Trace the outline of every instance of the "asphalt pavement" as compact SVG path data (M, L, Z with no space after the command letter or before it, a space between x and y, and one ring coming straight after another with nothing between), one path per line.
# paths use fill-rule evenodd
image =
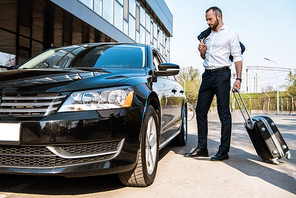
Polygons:
M291 151L292 157L290 160L284 158L279 160L280 164L276 165L262 161L257 155L255 150L244 127L242 117L240 113L236 112L232 114L233 123L231 149L229 154L231 159L220 162L210 161L211 156L215 155L219 146L220 132L220 123L216 112L211 112L209 115L209 134L208 147L210 157L200 158L189 158L183 157L183 154L195 148L197 143L197 131L195 119L188 122L189 126L188 144L184 147L173 147L169 145L160 151L160 158L156 180L151 186L144 188L125 187L120 182L117 175L112 175L71 179L60 177L48 177L22 176L0 175L0 198L13 197L84 197L116 198L118 197L125 198L159 198L157 197L168 198L215 197L282 197L289 198L296 197L296 115L268 115L274 120L286 141Z

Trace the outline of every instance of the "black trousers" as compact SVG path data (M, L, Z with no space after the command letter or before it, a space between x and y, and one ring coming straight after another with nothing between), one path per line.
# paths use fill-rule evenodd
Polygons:
M198 130L198 147L202 149L207 149L208 124L208 112L212 102L214 95L216 95L217 100L217 104L218 114L220 119L221 125L221 136L219 150L223 152L229 152L230 147L231 131L231 115L229 107L230 95L230 84L231 70L223 70L211 73L204 72L202 76L202 81L199 92L197 105L196 110L196 115Z

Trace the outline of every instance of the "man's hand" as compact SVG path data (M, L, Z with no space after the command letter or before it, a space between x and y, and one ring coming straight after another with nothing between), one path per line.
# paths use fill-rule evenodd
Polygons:
M205 55L207 47L205 44L204 45L201 39L200 41L200 45L199 43L198 49L202 58L205 59Z
M232 92L238 92L234 90L236 89L234 88L236 88L240 89L241 85L241 81L240 80L236 80L234 83L232 90Z

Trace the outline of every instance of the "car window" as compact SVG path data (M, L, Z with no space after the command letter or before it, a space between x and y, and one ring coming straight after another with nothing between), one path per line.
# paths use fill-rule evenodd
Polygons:
M158 65L162 63L162 62L157 53L157 52L154 51L153 54L153 63L157 71L158 69L159 71L158 66Z
M72 47L67 47L55 49L52 49L45 51L37 56L31 59L20 66L19 69L27 69L52 68L64 68L69 67L72 61L80 51L85 50L85 48L80 46L70 46Z
M160 63L158 58L156 58L158 57L154 55L153 58L153 63L157 71L158 69L159 71L158 66Z
M79 46L64 47L55 49L48 50L42 53L19 67L19 69L29 68L33 69L46 68L51 68L55 69L64 68L87 67L102 68L145 68L145 47L141 46L121 45L102 45L94 47L83 45Z
M41 64L39 68L46 68L50 67L55 68L63 68L68 67L71 61L74 57L72 54L66 51L62 50L61 50L57 52L52 56L50 57L45 61Z
M145 55L144 51L145 51L143 47L133 47L121 46L117 46L104 50L105 51L99 50L101 54L99 54L99 55L94 66L95 67L103 68L116 67L123 68L121 67L128 68L143 68L145 65Z
M157 52L153 52L153 63L157 71L158 69L159 71L158 66L159 64L165 62L163 58L159 56L158 56ZM161 78L166 78L171 80L176 81L176 80L175 76L161 76Z

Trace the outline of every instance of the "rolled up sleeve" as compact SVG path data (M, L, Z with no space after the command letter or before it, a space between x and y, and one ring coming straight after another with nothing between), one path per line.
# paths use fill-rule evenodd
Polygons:
M233 57L233 61L234 63L240 61L244 60L243 59L241 51L241 48L239 42L239 37L237 33L235 32L233 32L230 43L230 52Z

